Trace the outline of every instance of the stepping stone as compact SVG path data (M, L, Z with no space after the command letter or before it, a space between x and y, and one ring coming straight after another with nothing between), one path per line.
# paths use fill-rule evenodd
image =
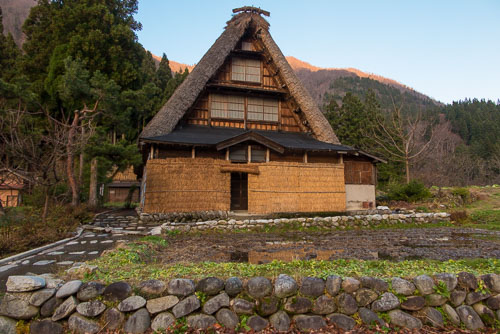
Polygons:
M95 255L99 253L98 251L91 251L93 252L89 252L88 255Z
M68 254L73 255L82 255L86 252L84 251L80 251L78 252L71 252Z
M9 265L1 266L0 268L0 272L3 272L11 269L17 267L17 265L15 264L7 264Z
M30 263L30 260L25 260L24 262L23 260L21 264L23 265L26 265Z
M52 256L64 254L64 252L60 251L53 251L55 252L51 252L46 255L54 255Z
M62 262L58 262L55 264L64 266L68 265L71 265L75 262L73 261L60 261Z
M91 239L90 244L95 244L99 241L95 240L92 240Z
M106 244L115 242L112 240L104 240L106 241L101 241L101 244Z
M87 238L94 237L95 237L95 234L89 234L87 235L83 236Z
M82 245L87 243L87 241L82 241L80 242Z
M106 233L104 234L100 234L96 236L98 237L105 237L109 235Z
M69 242L65 245L72 245L79 244L79 242L77 241L72 241L70 242Z
M32 265L39 266L48 265L53 263L57 261L54 260L44 260L36 262Z

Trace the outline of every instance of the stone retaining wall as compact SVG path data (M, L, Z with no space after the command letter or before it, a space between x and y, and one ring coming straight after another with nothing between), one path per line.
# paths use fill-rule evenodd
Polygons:
M143 282L133 289L130 285L124 282L117 282L106 286L96 282L71 281L66 283L50 275L32 276L10 276L7 282L7 292L0 303L0 333L16 334L16 322L21 319L29 323L31 333L42 334L59 334L68 330L75 333L96 333L100 331L122 329L126 333L143 333L151 328L155 330L172 326L184 319L190 327L200 329L212 327L217 324L229 328L244 328L259 331L265 328L271 328L277 331L287 331L292 325L302 331L321 328L333 324L345 330L351 330L355 325L377 323L384 326L387 322L402 327L417 329L425 325L440 327L446 324L465 327L470 330L496 326L500 317L500 275L490 274L477 277L469 273L463 272L456 275L443 273L432 277L423 275L408 280L397 278L387 281L371 277L343 278L331 275L326 278L306 277L297 282L290 276L280 275L272 281L263 277L254 277L245 281L235 277L223 280L211 276L196 282L188 279L173 279L168 282L153 280Z
M195 220L180 218L182 219L169 220L161 215L157 215L153 216L141 214L140 221L145 222L155 221L162 224L162 229L167 230L181 230L185 231L194 230L225 229L248 229L267 226L275 226L289 224L299 224L306 227L314 226L326 228L341 229L356 227L360 228L367 227L373 227L379 225L412 224L436 223L450 220L450 214L443 212L438 213L408 213L394 214L390 213L382 214L360 215L351 215L327 217L301 218L254 219L237 220L228 218L224 219L204 220L201 219Z

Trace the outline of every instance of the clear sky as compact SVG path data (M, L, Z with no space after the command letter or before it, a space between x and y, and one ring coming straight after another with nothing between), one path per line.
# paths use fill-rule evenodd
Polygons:
M251 5L270 11L269 23L271 34L285 56L292 56L320 67L352 67L396 80L442 102L449 102L467 98L500 99L500 0L413 0L318 1L278 0L181 0L177 1L155 0L139 0L139 11L135 18L144 25L142 31L138 32L139 40L146 49L159 56L165 52L169 59L188 64L196 64L222 32L226 22L231 18L233 8Z

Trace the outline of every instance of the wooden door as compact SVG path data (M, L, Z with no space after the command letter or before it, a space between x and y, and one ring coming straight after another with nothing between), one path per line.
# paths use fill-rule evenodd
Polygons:
M246 173L236 172L231 174L231 210L248 210L248 174Z

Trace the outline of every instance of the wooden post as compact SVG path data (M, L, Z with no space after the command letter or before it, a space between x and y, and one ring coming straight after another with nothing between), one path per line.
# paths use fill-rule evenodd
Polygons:
M151 145L150 150L150 152L149 159L153 159L154 152L154 148L153 145Z
M226 148L225 160L228 161L229 161L229 159L230 153L229 148Z
M248 145L248 152L247 156L248 154L247 162L250 163L251 161L251 145Z
M194 160L196 154L194 145L192 148L191 155L191 156Z
M304 152L303 161L304 163L308 163L308 157L307 152Z
M270 150L268 147L266 150L266 162L267 164L270 160Z

